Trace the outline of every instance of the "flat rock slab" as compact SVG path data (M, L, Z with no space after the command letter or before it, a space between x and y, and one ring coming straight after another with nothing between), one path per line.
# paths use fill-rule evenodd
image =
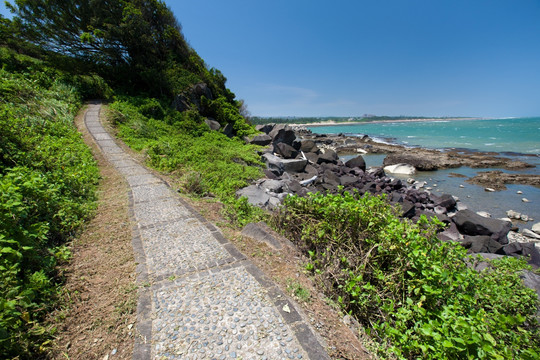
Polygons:
M256 240L260 242L264 242L270 246L276 249L282 249L282 246L278 239L274 236L269 228L263 223L248 223L244 228L241 233L244 236L249 237Z
M223 236L219 231L191 208L162 180L125 153L99 122L100 104L91 104L85 116L86 127L106 157L125 178L129 186L130 210L132 216L133 246L138 267L139 297L137 308L137 333L133 359L329 359L322 345L289 299L230 243Z

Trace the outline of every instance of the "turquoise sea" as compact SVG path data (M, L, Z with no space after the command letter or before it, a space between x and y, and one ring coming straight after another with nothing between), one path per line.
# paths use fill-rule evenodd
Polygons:
M307 127L314 133L357 135L368 135L375 140L409 146L439 149L465 149L475 151L484 151L497 152L504 156L520 159L534 165L535 168L517 171L515 173L540 174L540 117L533 118L516 118L469 120L405 121ZM465 179L448 176L452 173L458 173L472 178L478 171L494 170L496 169L473 169L465 168L441 170L432 172L420 172L415 175L415 179L427 182L427 186L437 193L449 193L457 196L473 211L488 211L495 217L504 217L507 210L515 210L533 217L536 222L540 221L540 188L526 185L507 185L508 190L493 193L485 192L482 187L465 183ZM367 166L381 166L385 155L365 155ZM531 222L520 226L530 227ZM522 202L523 197L531 202ZM519 190L524 194L516 194Z

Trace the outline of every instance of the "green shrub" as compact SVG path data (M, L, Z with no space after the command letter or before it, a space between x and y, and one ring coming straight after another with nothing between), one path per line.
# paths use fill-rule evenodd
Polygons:
M149 160L149 164L159 170L173 172L184 178L184 183L197 194L212 194L217 196L223 201L232 201L236 190L247 185L250 181L262 177L260 156L257 154L258 146L248 145L238 139L230 139L220 132L210 131L200 115L194 111L189 111L182 113L174 111L168 112L163 120L159 120L143 115L137 99L129 98L122 98L110 105L114 112L113 117L119 128L119 136L130 146L139 151L145 150Z
M215 118L220 124L224 126L230 123L233 127L235 134L241 138L256 133L253 127L247 123L245 118L240 115L239 108L236 104L234 105L229 102L223 95L214 100L209 100L202 96L202 105L203 111L207 116Z
M27 73L14 73L0 69L0 132L2 136L0 143L0 270L2 274L0 281L0 353L6 357L34 358L41 353L51 340L51 330L41 325L44 317L55 301L58 290L58 281L55 277L55 267L58 261L64 261L69 255L64 244L73 236L84 220L90 216L95 208L95 193L98 177L98 170L91 154L73 125L74 115L79 105L80 96L73 87L66 85L54 77L45 78L43 74L54 74L54 71L44 72L37 77L31 68L26 68ZM26 64L42 64L24 58Z
M91 100L96 99L109 100L113 98L114 92L107 82L103 78L98 75L65 75L59 80L74 87L79 95L85 100Z
M526 268L525 262L515 259L505 259L492 262L489 268L479 273L469 268L465 262L466 251L456 243L440 242L435 235L436 229L442 225L435 220L429 221L424 217L416 224L400 220L394 208L382 198L344 192L338 195L311 194L305 198L289 196L273 223L303 249L310 260L306 268L318 274L325 284L328 295L334 296L339 304L360 321L371 335L382 340L379 355L408 359L419 358L435 359L474 358L538 358L540 349L540 334L536 315L538 300L534 291L524 287L516 270Z

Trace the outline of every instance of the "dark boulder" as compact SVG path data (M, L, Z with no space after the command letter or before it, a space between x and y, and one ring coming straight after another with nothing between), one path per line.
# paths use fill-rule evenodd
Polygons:
M296 139L296 135L295 133L289 126L285 125L286 126L280 125L276 125L273 130L269 133L269 136L274 140L272 140L274 144L280 143L284 143L288 145L292 146L295 139Z
M279 179L279 175L280 175L279 171L275 171L275 172L270 169L264 169L263 171L266 177L270 179Z
M239 197L246 197L248 201L251 205L257 206L264 207L268 205L270 201L270 195L266 193L266 191L262 189L255 185L251 185L237 191L236 194Z
M478 236L465 236L464 240L459 243L468 250L468 253L500 253L503 246L489 236L485 235Z
M319 156L315 153L311 152L304 154L306 158L307 158L309 162L313 164L317 164Z
M319 164L328 163L337 164L338 157L336 152L332 150L326 149L324 153L318 156L317 163Z
M201 109L201 97L203 96L210 100L213 100L213 95L211 90L206 83L199 83L194 85L187 90L180 94L176 96L173 102L173 106L177 111L182 112L189 109L193 108L193 107L200 111Z
M246 138L246 141L247 143L256 145L265 146L270 144L272 140L271 137L266 134L259 134L261 135L256 135L251 138Z
M234 137L234 129L232 124L228 123L228 125L227 123L223 129L223 134L230 138Z
M209 118L205 119L205 122L211 130L216 131L220 129L221 127L220 123L213 119Z
M367 175L374 179L378 178L382 178L386 176L386 175L383 168L381 167L375 167L367 170L368 171L364 170L366 172L366 176Z
M297 138L294 139L296 140L293 140L292 146L296 151L300 151L301 149L301 141Z
M437 198L436 199L433 195L434 206L440 206L446 209L447 210L452 210L456 205L456 201L452 195L446 194L444 194Z
M529 271L523 271L520 276L521 280L522 279L525 286L532 289L536 291L538 297L540 298L540 275L533 273L535 272Z
M303 172L307 164L307 160L299 159L283 159L269 153L263 155L263 159L266 163L268 168L273 171L277 171L280 175L286 172L296 173L297 172Z
M402 215L402 217L411 218L413 218L414 217L416 213L416 209L414 203L406 200L401 203Z
M356 157L351 159L346 162L345 163L346 166L350 168L358 168L364 171L366 170L366 166L365 161L362 156L361 157L360 155Z
M258 131L264 132L265 134L269 134L273 129L275 125L276 124L267 124L263 125L258 125L254 128Z
M310 177L317 176L318 174L318 170L313 165L307 164L304 170L309 176Z
M319 151L314 141L310 140L302 140L300 150L306 153L310 152L314 152L315 153Z
M327 170L324 173L324 183L332 185L334 187L341 185L341 181L339 176L335 173L333 171Z
M391 179L390 185L394 190L398 190L403 188L403 182L399 179L393 179L392 181Z
M511 228L511 223L509 222L496 219L486 218L481 216L470 210L466 209L457 212L453 219L454 222L462 234L471 236L482 235L488 235L494 240L503 245L508 243L507 235Z
M285 143L280 143L274 144L274 152L286 159L291 159L295 158L298 154L298 151L297 151L291 146Z
M504 246L502 250L505 255L517 257L522 256L528 258L528 263L536 268L540 267L540 253L533 243L519 243L515 242L517 243L512 243Z
M393 192L390 196L390 202L393 203L402 203L404 200L403 195L397 192Z
M351 185L359 181L359 180L357 177L348 175L345 175L340 177L341 185L346 186Z
M438 234L454 241L461 241L462 236L459 232L455 223L451 222L444 230Z

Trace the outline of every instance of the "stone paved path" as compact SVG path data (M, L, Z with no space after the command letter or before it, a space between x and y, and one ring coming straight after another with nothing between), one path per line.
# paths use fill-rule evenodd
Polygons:
M135 250L139 283L143 285L139 294L137 336L133 359L329 359L325 351L288 298L210 224L187 204L162 180L137 162L121 148L102 126L99 119L101 104L90 104L85 116L85 124L105 156L127 180L130 188L130 205L133 224L133 245Z

